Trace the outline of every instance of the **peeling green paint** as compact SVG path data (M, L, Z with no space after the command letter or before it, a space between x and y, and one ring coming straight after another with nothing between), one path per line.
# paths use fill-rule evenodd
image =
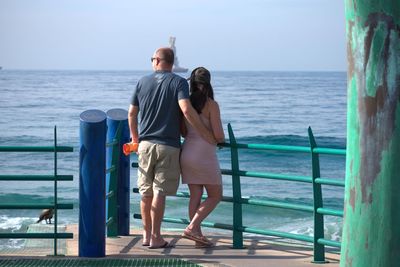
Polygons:
M345 203L345 211L342 241L341 266L373 267L378 266L399 266L400 260L400 148L400 1L396 0L376 1L346 0L346 26L348 42L348 105L347 128L347 149Z
M396 19L396 24L400 24L400 16L399 18L400 10L400 6L398 0L346 0L346 19L350 19L352 20L357 16L361 24L365 23L367 16L372 13L381 12L393 17Z
M367 95L374 97L376 93L378 86L382 85L382 81L380 78L383 74L383 64L386 62L382 62L381 56L384 48L384 40L387 33L386 27L380 22L377 28L375 35L371 45L371 51L369 57L370 59L367 64L366 69L366 80L367 78L366 89Z
M398 88L395 87L398 86L398 81L396 84L396 76L398 77L399 76L400 48L400 34L398 33L392 32L391 35L391 41L392 39L391 45L389 51L389 55L388 64L393 66L397 66L397 68L390 68L388 69L387 80L391 82L388 85L389 93L391 94L395 93ZM400 24L400 20L398 24L399 26ZM400 15L400 11L399 9L399 13ZM398 123L395 125L399 125ZM398 118L398 116L395 117Z

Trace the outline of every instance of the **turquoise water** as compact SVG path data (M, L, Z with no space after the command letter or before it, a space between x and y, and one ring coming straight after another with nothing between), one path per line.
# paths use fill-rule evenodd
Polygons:
M140 71L21 71L1 70L0 75L0 145L52 145L53 127L57 124L59 145L72 145L76 152L60 154L59 174L74 174L74 182L61 182L59 195L62 201L74 203L75 209L71 211L60 211L59 222L64 223L78 223L79 114L88 109L98 109L106 111L113 108L128 108L130 95L138 79L148 72ZM242 143L300 145L308 146L307 128L311 125L319 147L344 148L346 131L346 74L342 72L211 72L216 99L219 103L226 136L228 135L226 125L231 123L238 141ZM247 170L311 176L311 160L308 154L240 150L240 169ZM249 206L245 205L243 222L247 226L308 234L312 234L312 214L281 209ZM312 204L312 184L297 183L242 177L242 196L273 200L285 200L295 203ZM0 153L0 173L5 174L51 174L53 163L51 154L22 153ZM8 182L0 182L0 202L49 202L53 192L53 184L42 182ZM36 221L39 211L33 210L0 210L0 232L25 231L27 226ZM321 161L321 175L328 178L345 179L345 156L322 156ZM324 186L323 191L324 205L340 210L343 206L343 188ZM187 218L187 199L169 198L167 202L166 216ZM221 203L208 220L216 222L230 223L232 210L230 203ZM340 241L341 229L341 218L326 216L326 237ZM222 149L217 152L223 168L230 168L230 150ZM231 177L223 176L225 196L231 196ZM138 195L131 195L131 211L138 213ZM18 247L22 242L0 240L0 246ZM136 171L131 169L131 187L136 184ZM141 222L131 219L132 226L139 226ZM181 225L166 224L167 228ZM187 191L186 186L181 186L181 191Z

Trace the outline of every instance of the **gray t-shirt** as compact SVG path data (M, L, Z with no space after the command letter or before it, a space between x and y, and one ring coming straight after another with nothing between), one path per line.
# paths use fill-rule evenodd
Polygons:
M157 71L152 74L144 77L139 80L131 99L131 104L139 107L139 141L149 141L155 143L167 145L180 148L180 122L182 114L177 100L189 98L189 87L187 81L183 78L170 72L162 71Z

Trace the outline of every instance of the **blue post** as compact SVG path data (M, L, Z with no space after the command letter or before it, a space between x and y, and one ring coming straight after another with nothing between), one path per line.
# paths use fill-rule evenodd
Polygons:
M107 138L107 142L111 142L113 140L118 140L118 145L114 146L110 149L107 149L107 159L112 157L112 149L113 149L117 149L118 153L117 180L117 207L118 205L117 213L118 235L128 236L130 231L130 157L123 154L122 149L123 144L130 141L130 135L128 123L128 114L126 110L122 109L112 109L107 112L107 123L108 127Z
M79 191L79 257L105 257L105 165L106 127L106 115L103 111L97 110L88 110L80 113L80 144Z

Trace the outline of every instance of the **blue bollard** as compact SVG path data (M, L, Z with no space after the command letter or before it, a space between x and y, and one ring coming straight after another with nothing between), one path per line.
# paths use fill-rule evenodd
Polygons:
M113 140L119 138L119 142L117 146L113 146L112 148L118 148L119 154L117 168L117 193L116 191L117 199L117 234L120 235L125 236L129 235L130 225L130 165L130 157L123 154L122 149L123 144L130 141L130 135L128 123L128 114L126 110L122 109L112 109L107 112L107 124L108 128L107 135L107 143L109 143ZM110 147L107 151L107 165L109 168L111 164L109 162L112 157L112 150ZM111 175L107 175L108 179Z
M97 110L88 110L80 113L80 154L79 179L79 257L105 257L105 168L106 130L106 115L103 111Z

